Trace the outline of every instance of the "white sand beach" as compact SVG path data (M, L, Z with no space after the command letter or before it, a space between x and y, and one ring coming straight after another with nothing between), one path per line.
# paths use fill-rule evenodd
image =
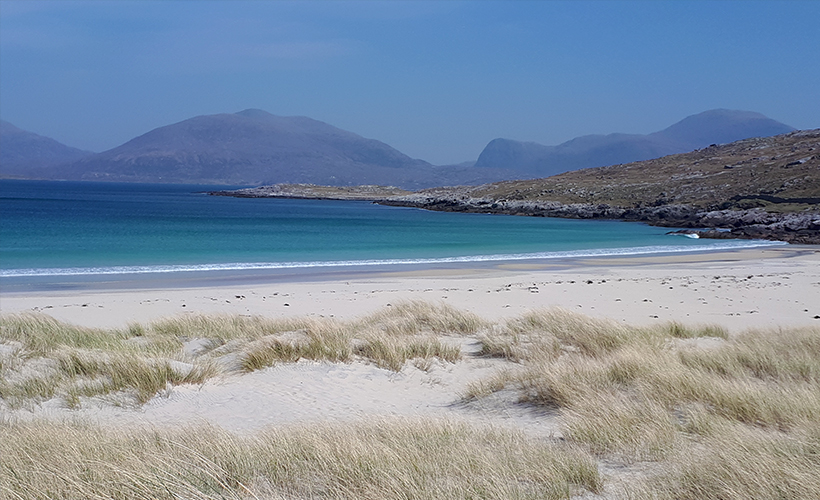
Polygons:
M3 314L38 312L81 326L115 328L180 315L258 315L275 318L306 316L351 320L403 301L417 300L449 305L493 321L516 317L534 309L560 307L589 316L640 326L676 321L689 325L718 324L734 334L751 328L770 329L820 325L820 251L812 247L785 246L728 252L577 260L570 262L505 262L489 267L377 272L331 281L292 281L247 285L237 283L206 287L174 288L171 281L166 288L2 293L0 308ZM401 416L470 416L495 422L511 422L542 434L556 432L555 419L535 418L530 411L500 400L476 413L454 405L470 383L491 375L494 370L511 365L500 361L467 357L455 364L437 363L424 372L409 364L398 373L365 363L341 364L307 361L281 365L249 374L237 374L209 381L201 386L177 387L137 410L106 405L69 409L56 400L45 403L32 413L14 411L19 416L49 415L112 423L178 424L202 420L233 430L257 429L267 425L322 420L354 419L370 415ZM463 339L465 353L473 348Z
M247 285L236 283L205 287L175 288L170 280L165 288L28 292L0 294L0 308L3 314L38 312L81 326L115 328L180 315L258 315L274 318L306 316L353 319L403 301L418 300L449 305L492 321L513 318L535 309L559 307L594 317L640 326L675 321L691 325L718 324L734 334L752 328L771 329L820 325L820 251L812 247L787 246L729 252L575 260L570 262L504 262L488 267L376 272L330 281L292 281ZM465 358L457 364L439 363L424 372L409 365L398 374L363 362L346 365L306 361L206 382L203 386L178 387L137 410L104 405L69 410L56 400L43 405L30 416L45 414L111 423L177 424L202 420L233 430L257 429L266 425L329 419L353 419L369 415L402 416L449 415L469 383L489 376L501 361ZM538 432L555 432L555 421L535 418L526 411L503 403L495 413L486 407L481 419L503 422L509 420ZM454 411L464 417L463 407Z
M730 252L548 261L504 262L486 266L359 272L337 279L298 280L293 274L266 282L238 279L211 286L179 287L171 280L158 287L81 287L68 291L3 292L0 296L2 314L39 313L82 326L114 328L182 315L257 315L270 318L319 317L353 320L407 300L445 304L497 323L536 309L557 307L638 327L677 321L687 325L719 324L732 336L750 329L764 329L776 336L779 328L820 326L820 249L806 246L782 246ZM435 359L423 366L409 361L397 372L360 358L348 363L305 360L280 363L248 373L232 369L198 384L169 386L142 405L118 401L116 396L86 398L72 408L60 397L14 407L0 402L0 422L40 420L77 422L116 429L177 429L202 424L216 426L239 435L255 434L266 428L311 424L377 422L383 419L420 419L452 421L521 432L542 442L560 442L564 431L561 411L545 406L521 404L519 391L509 388L475 400L463 399L473 383L490 380L494 374L526 369L524 365L503 359L473 356L482 347L477 336L443 336L444 341L461 347L461 359L453 363ZM598 464L606 482L600 498L617 498L653 468L639 462L612 465ZM706 338L690 342L691 348L706 348L723 340ZM0 345L14 356L14 342Z
M229 280L208 286L176 287L173 280L164 281L160 288L79 288L67 291L0 292L0 313L40 312L77 325L100 327L119 327L176 315L209 314L259 315L268 317L317 316L351 319L400 301L417 300L448 304L491 320L510 317L538 308L561 307L594 317L607 318L638 326L667 321L678 321L689 324L716 323L735 333L751 327L768 328L814 325L820 321L820 250L813 246L786 246L707 253L564 260L503 262L481 267L459 267L410 270L370 271L327 280L299 281L298 273L266 283Z

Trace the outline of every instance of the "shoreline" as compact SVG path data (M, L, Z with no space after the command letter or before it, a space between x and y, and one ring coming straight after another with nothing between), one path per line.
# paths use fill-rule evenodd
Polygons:
M591 258L622 258L696 254L759 249L788 244L784 242L758 240L750 243L737 242L709 243L699 247L673 246L675 245L573 250L515 254L496 254L444 257L333 261L220 263L209 264L112 266L29 269L10 269L0 270L0 278L6 291L17 288L21 291L46 290L57 290L72 286L109 282L113 285L157 281L185 282L192 278L218 277L221 281L235 275L238 279L244 276L271 277L292 275L299 280L325 276L355 276L369 272L381 272L385 270L422 269L443 267L464 268L487 268L510 262L571 262Z
M367 428L367 435L383 436L392 424L425 424L422 435L430 435L429 424L468 426L485 441L488 434L509 433L523 440L595 450L596 441L572 430L579 420L549 399L523 399L553 383L603 412L581 414L590 427L629 432L614 451L590 456L591 469L599 469L603 482L600 498L616 498L678 466L677 458L709 453L724 463L743 464L743 460L726 460L724 450L738 442L745 444L736 456L747 457L748 426L768 447L753 458L770 464L781 450L791 458L803 442L816 400L799 366L790 363L820 331L820 250L809 246L781 245L756 249L664 255L595 257L556 261L510 261L481 266L448 266L370 270L354 275L283 276L261 283L233 278L199 287L179 288L169 279L159 288L88 289L0 294L0 313L38 312L81 326L113 328L194 314L233 315L232 321L183 321L181 330L159 335L159 329L132 329L115 348L97 348L114 331L87 331L88 340L63 340L50 355L29 358L23 342L0 343L0 355L9 356L8 380L26 396L27 381L41 377L54 393L34 393L22 402L0 399L0 419L27 444L36 436L49 444L43 456L59 456L78 428L84 430L72 448L92 442L91 456L123 448L109 438L99 445L94 436L127 433L154 443L187 428L197 433L189 446L208 445L215 434L237 440L302 430L313 436L329 428ZM142 402L136 385L70 398L72 391L94 386L89 376L74 373L74 363L58 371L52 369L75 354L84 366L105 365L95 380L126 374L143 363L171 370ZM734 364L734 355L784 368L762 394L758 376L691 369L678 358L682 353ZM354 347L373 340L433 346L439 343L457 351L460 357L412 355L396 366L380 364L378 358ZM715 412L694 414L725 424L704 436L679 424L679 409L694 405ZM635 442L658 422L668 422L675 433L665 438L675 453L645 456L657 440ZM237 315L288 319L272 329L231 334L230 324L265 324L257 321L234 321ZM308 338L324 338L328 324L354 336L330 335L323 340L328 357L298 350ZM632 338L623 350L585 353L577 345L605 346L617 331ZM252 356L283 345L297 350L296 359L284 356L245 366ZM566 334L558 361L539 357L539 344L555 341L560 330ZM801 428L747 420L749 414L800 419ZM208 379L179 382L178 375L198 369L218 368ZM473 312L488 323L449 309L412 304L410 308L392 307L403 301L418 301ZM557 306L592 319L548 312L529 322L527 312ZM333 359L336 338L353 345L351 358ZM674 406L668 405L668 388L654 388L659 380L678 381ZM655 406L626 404L649 387ZM486 345L510 346L510 357L483 352ZM741 333L750 328L764 333L748 348ZM111 362L131 352L133 341L147 348L122 363ZM636 327L657 326L646 331L598 322L597 317ZM758 400L779 409L776 414L755 410ZM509 344L508 334L520 326L523 334ZM133 440L117 455L132 456ZM665 332L659 337L643 338L649 332ZM37 325L24 318L16 324ZM225 447L235 457L237 446ZM590 390L569 390L581 384ZM315 321L322 316L340 321Z
M594 317L602 317L639 326L674 320L690 324L719 324L734 332L754 327L767 328L820 325L820 277L820 250L812 246L780 245L738 250L666 254L584 257L577 258L335 268L306 273L304 269L286 269L188 273L184 276L139 276L125 281L97 275L38 288L37 283L15 289L4 277L0 300L0 314L39 312L76 324L97 327L123 327L136 322L145 323L164 317L195 314L234 314L273 317L314 316L347 319L361 316L402 301L417 300L448 304L491 320L515 317L534 309L561 307Z

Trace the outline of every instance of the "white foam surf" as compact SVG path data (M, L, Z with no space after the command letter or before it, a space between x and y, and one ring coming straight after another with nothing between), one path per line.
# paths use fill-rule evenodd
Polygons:
M190 272L262 270L328 267L342 267L392 265L413 265L505 261L562 259L569 258L624 256L677 253L691 253L772 246L787 245L785 242L754 240L722 240L713 243L682 246L671 245L597 249L513 254L502 254L412 259L384 259L332 261L290 262L224 263L177 265L156 265L134 266L8 269L0 270L0 277L68 276L91 275L115 275Z

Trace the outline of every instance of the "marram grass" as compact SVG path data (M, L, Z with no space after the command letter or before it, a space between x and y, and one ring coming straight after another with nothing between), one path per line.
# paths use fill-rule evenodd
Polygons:
M27 499L143 498L148 499L222 499L271 498L305 499L318 498L379 500L402 499L562 499L583 491L599 492L602 484L594 458L576 447L531 440L519 432L471 426L448 421L397 419L355 424L327 424L269 429L248 437L213 428L108 430L85 426L38 422L0 425L0 497Z
M341 362L366 361L389 370L402 370L410 363L425 370L435 359L454 364L465 358L459 347L467 336L482 343L478 356L506 359L509 367L470 385L464 399L481 399L499 391L517 391L522 404L538 406L558 416L564 441L550 444L519 433L430 421L389 421L341 427L329 425L272 429L253 436L236 436L214 428L127 431L43 422L0 422L0 498L564 498L584 490L615 498L654 499L819 499L820 488L820 328L749 332L730 336L722 327L671 323L651 328L636 328L555 309L534 312L493 324L446 306L409 301L354 321L191 316L113 330L79 328L38 314L0 317L0 408L31 405L57 396L70 405L81 405L84 398L126 394L137 405L172 385L199 382L227 371L241 373L301 359ZM608 477L597 474L596 457L628 469L636 463L654 464L619 488L607 486Z
M447 306L406 301L355 321L320 320L301 318L273 320L260 317L226 316L189 316L160 320L147 325L134 324L124 329L103 329L85 328L63 323L41 314L11 315L0 317L0 342L9 345L11 354L0 355L0 400L13 407L39 402L58 396L70 406L78 405L83 397L105 396L116 393L129 395L134 404L142 404L163 389L184 383L200 383L227 370L253 371L284 362L293 362L302 359L346 363L360 358L387 369L400 371L409 360L419 367L429 366L432 358L455 363L461 355L459 346L442 340L442 335L465 335L477 333L485 323L476 316ZM185 347L192 343L199 347L193 351Z
M505 356L519 364L521 369L504 371L487 380L472 384L465 398L482 398L493 392L513 388L519 391L521 401L554 409L561 417L564 437L600 456L628 464L639 460L659 463L658 473L629 486L621 497L647 499L820 499L820 328L748 332L731 337L720 327L691 327L674 323L655 328L634 328L598 320L589 320L565 311L547 311L528 314L499 328L504 347L498 348L499 337L491 338L488 355ZM546 357L541 347L529 355L526 346L548 346L558 342L560 354ZM708 336L712 338L701 347L691 341Z

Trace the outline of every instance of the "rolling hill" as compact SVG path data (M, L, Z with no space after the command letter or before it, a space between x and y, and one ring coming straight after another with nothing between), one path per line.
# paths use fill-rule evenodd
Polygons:
M467 168L436 167L422 160L414 159L379 141L366 138L307 117L281 117L254 108L237 113L200 116L155 129L118 147L86 158L64 167L59 174L62 178L80 180L101 181L252 185L283 182L329 184L333 185L386 184L415 188L450 184L453 179L463 182L476 183L511 177Z

